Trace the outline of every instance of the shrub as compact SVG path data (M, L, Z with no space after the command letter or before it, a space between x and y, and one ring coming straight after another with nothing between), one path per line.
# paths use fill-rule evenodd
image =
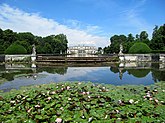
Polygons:
M21 45L16 44L12 44L5 50L5 54L26 54L27 52L27 50Z
M151 50L147 44L141 42L137 42L139 43L135 43L129 50L129 53L135 54L140 53L140 54L143 53L150 53L151 51Z

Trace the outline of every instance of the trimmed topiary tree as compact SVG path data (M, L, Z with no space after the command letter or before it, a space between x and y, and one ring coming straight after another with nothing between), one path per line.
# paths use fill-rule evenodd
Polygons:
M16 44L12 44L5 50L5 54L26 54L27 52L27 50L21 45Z
M148 53L152 52L151 51L150 47L146 44L141 42L139 42L135 43L129 50L129 53L136 54Z

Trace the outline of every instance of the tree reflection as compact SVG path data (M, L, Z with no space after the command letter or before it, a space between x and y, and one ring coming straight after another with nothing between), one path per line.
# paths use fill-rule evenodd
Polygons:
M110 68L110 72L111 71L114 73L118 73L119 72L119 68L116 66L117 67L111 66Z
M133 75L133 76L138 78L142 78L146 76L147 76L150 71L150 69L131 69L127 70L129 72L127 73Z
M17 70L12 71L14 70L10 70L6 72L3 72L1 76L3 77L1 78L4 78L9 81L15 80L14 79L14 77L17 75L22 74L26 74L33 73L33 71L31 70L21 70L15 71Z
M152 73L153 80L156 82L159 81L165 81L165 71L154 70L153 68Z
M0 71L5 71L5 65L0 65Z

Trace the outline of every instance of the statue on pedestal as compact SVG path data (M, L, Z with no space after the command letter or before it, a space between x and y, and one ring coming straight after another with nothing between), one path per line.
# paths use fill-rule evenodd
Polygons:
M32 46L32 55L36 55L36 48L34 43Z
M31 61L34 62L36 61L36 51L35 44L32 45L32 50Z
M121 43L120 45L120 50L119 54L124 54L122 53L123 51L123 47Z
M123 52L122 54L123 51L123 47L121 43L120 46L120 51L118 55L119 55L119 58L122 63L125 59Z

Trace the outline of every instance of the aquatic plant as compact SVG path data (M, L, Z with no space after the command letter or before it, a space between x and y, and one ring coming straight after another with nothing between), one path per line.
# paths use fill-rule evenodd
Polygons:
M28 87L24 87L19 90L12 90L6 93L1 93L0 100L0 118L2 122L53 122L61 123L70 122L132 122L139 122L137 123L146 122L165 122L165 100L164 96L165 92L165 83L163 82L157 83L154 85L143 87L145 86L133 86L129 85L123 86L115 86L106 84L94 84L90 82L62 82L60 83L53 83L47 84Z

